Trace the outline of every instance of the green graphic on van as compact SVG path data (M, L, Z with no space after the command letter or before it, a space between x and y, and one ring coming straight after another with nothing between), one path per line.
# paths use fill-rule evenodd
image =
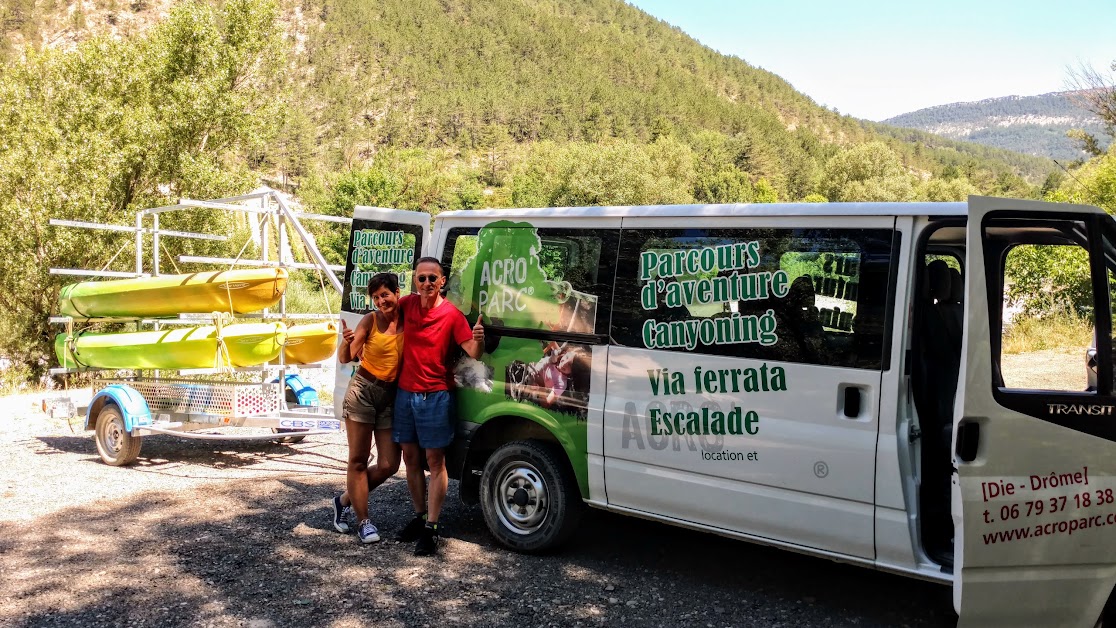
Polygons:
M496 221L480 228L476 236L474 253L459 240L449 277L447 298L472 320L480 314L486 326L486 350L480 361L465 356L454 365L458 412L481 422L494 413L523 417L548 429L567 450L583 494L587 496L586 443L586 424L592 367L592 347L587 344L523 338L498 333L490 327L536 331L594 332L597 298L573 289L562 277L563 267L545 261L544 246L536 228L525 222Z
M594 333L597 297L573 289L569 282L561 279L555 269L545 269L539 255L543 245L535 228L525 222L497 221L480 229L477 238L477 252L461 268L452 270L449 285L449 298L472 318L478 313L499 326L583 333Z

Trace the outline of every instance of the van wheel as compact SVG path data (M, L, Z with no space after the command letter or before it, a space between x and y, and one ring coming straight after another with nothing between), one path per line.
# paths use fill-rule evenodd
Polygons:
M553 444L535 440L508 442L489 457L482 472L480 501L487 527L500 544L515 551L531 553L552 549L567 540L576 527L583 507L577 483L561 449Z
M98 452L103 461L110 466L122 466L127 465L135 461L139 454L142 442L142 437L132 435L127 431L119 408L113 404L106 404L100 411L96 422L95 435L95 440Z
M295 436L286 436L277 438L275 442L289 444L294 444L302 442L307 437L304 435L297 435ZM307 431L305 430L282 428L272 428L272 433L279 434L287 434Z

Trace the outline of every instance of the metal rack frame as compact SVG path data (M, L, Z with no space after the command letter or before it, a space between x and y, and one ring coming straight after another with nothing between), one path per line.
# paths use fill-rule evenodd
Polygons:
M344 267L328 263L300 221L311 220L351 224L352 219L294 211L276 190L263 188L249 194L213 200L181 199L177 204L141 210L136 213L134 226L80 221L51 219L48 224L58 227L135 233L135 272L62 268L50 268L50 274L82 277L127 278L161 276L162 272L160 239L166 237L227 242L230 236L160 229L160 216L165 213L202 209L219 210L259 216L260 255L258 259L239 259L185 255L178 255L178 262L228 267L233 266L271 267L319 271L333 289L342 294L343 284L336 273L344 271ZM332 408L297 406L288 409L285 399L287 371L318 367L314 365L287 365L282 351L277 362L259 366L218 369L171 369L181 377L233 372L262 374L256 384L214 380L191 380L187 382L165 378L159 370L150 371L151 377L145 378L143 369L129 370L59 367L50 369L50 374L93 373L111 371L114 375L94 382L97 389L116 383L144 387L181 388L214 398L238 387L253 386L276 398L258 411L247 411L242 408L207 407L163 408L158 394L153 397L151 411L158 421L140 429L136 433L172 433L186 437L254 440L276 437L188 434L183 431L207 427L272 426L278 418L332 419ZM147 326L159 329L165 325L203 325L212 323L214 316L203 314L181 314L176 318L130 317L96 318L49 317L50 323L65 325L70 332L74 323L135 323L137 330ZM278 310L236 315L235 319L278 320L319 319L332 318L335 314L287 314L285 292L280 298ZM313 263L302 263L292 260L289 230L293 230ZM151 236L150 265L145 267L145 238ZM269 259L273 233L277 240L278 259ZM336 432L326 430L298 432L302 435ZM277 372L278 384L269 381Z

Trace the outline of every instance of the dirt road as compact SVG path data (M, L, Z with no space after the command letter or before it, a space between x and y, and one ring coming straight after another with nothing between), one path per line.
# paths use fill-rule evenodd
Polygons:
M7 403L0 417L0 583L0 626L442 626L949 626L954 623L949 588L605 513L592 513L563 552L541 557L517 555L494 546L478 509L460 505L453 483L445 520L448 540L436 559L415 558L410 545L388 541L367 548L330 528L328 500L341 484L345 446L339 437L309 439L298 445L185 440L163 436L145 438L139 463L127 469L102 465L89 435L33 412L30 400ZM372 512L388 537L409 519L405 481L401 473L373 495Z

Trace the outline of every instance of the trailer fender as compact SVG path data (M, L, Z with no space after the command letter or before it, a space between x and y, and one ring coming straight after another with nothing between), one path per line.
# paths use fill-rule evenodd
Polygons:
M95 430L97 417L104 406L110 403L117 405L120 409L126 429L130 432L138 427L152 425L152 415L145 399L134 389L128 386L120 384L112 384L99 391L90 402L87 412L85 430Z

